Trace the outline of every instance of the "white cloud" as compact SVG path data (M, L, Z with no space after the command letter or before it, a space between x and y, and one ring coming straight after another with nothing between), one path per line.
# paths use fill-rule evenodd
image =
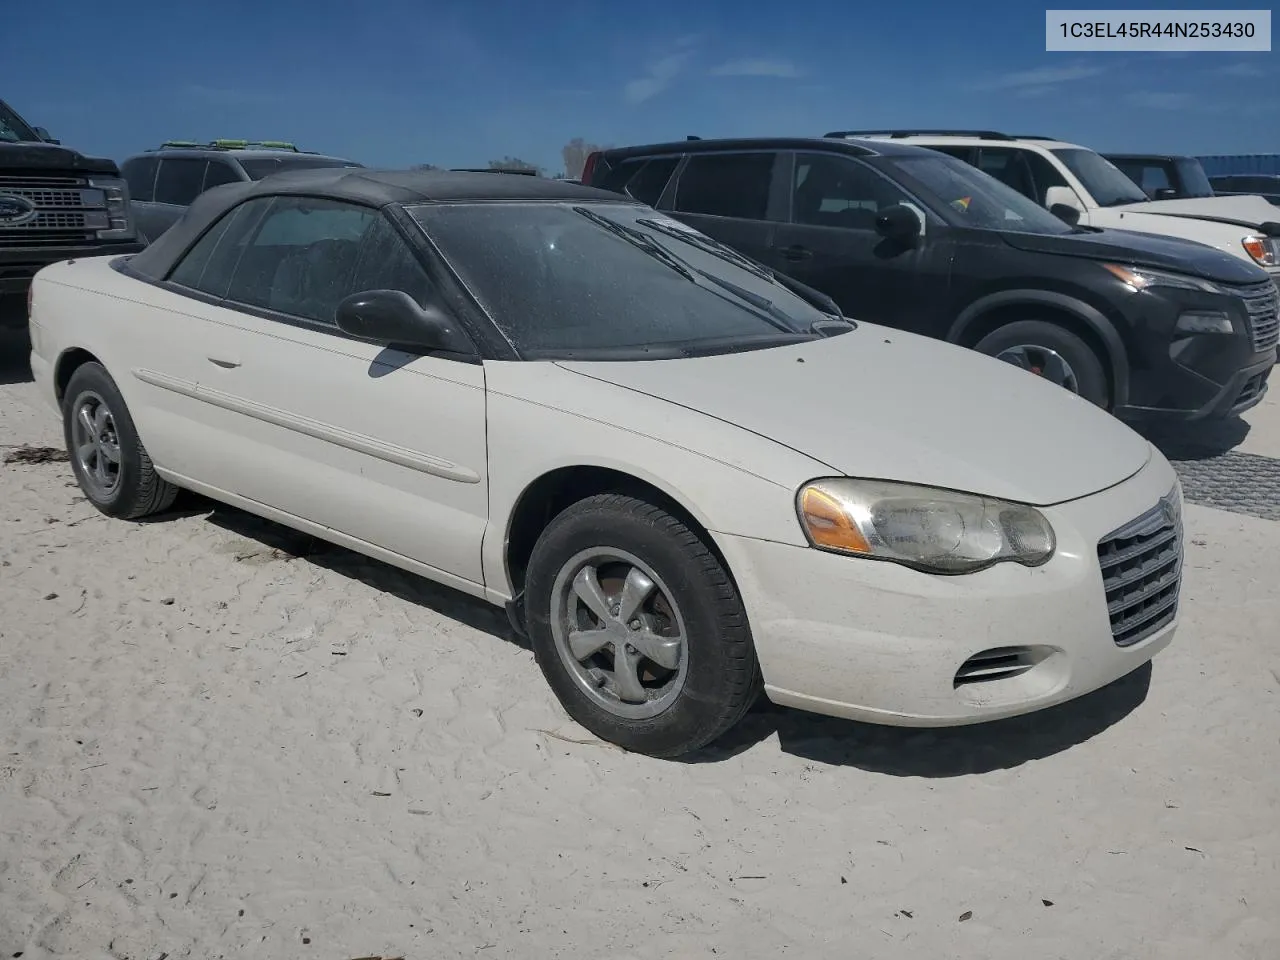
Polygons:
M1080 63L1061 66L1036 68L999 75L973 85L971 89L978 91L1021 90L1031 88L1046 88L1099 76L1109 71L1107 66Z
M1189 93L1166 91L1141 91L1125 94L1124 101L1131 106L1147 109L1176 111L1190 108L1196 105L1197 101L1196 97Z
M638 104L650 99L668 88L675 79L684 69L692 56L692 51L686 50L660 58L648 64L644 75L628 82L624 88L624 97L629 103ZM681 44L686 47L690 44L687 37L681 39L689 42Z
M785 59L767 58L757 58L755 59L743 59L726 62L710 70L709 75L723 77L760 77L793 78L801 76L800 70L791 62Z
M1247 61L1241 61L1219 68L1214 72L1227 76L1243 78L1258 78L1266 75L1266 71L1262 67L1255 63Z

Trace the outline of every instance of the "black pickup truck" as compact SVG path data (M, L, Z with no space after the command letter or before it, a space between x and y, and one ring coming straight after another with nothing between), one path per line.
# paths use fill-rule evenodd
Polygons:
M65 259L142 250L130 207L127 187L114 160L87 157L62 145L42 128L32 126L0 100L0 330L24 328L27 323L27 295L33 275L44 266Z

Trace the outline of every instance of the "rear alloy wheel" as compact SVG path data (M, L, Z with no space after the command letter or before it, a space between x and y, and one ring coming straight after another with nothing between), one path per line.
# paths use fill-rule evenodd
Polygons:
M526 589L526 616L537 660L551 688L572 718L600 738L636 752L665 757L687 753L711 742L736 724L759 694L759 673L745 613L732 580L702 539L677 518L657 506L629 496L605 493L579 502L556 517L540 537L531 558Z
M1109 393L1106 373L1102 361L1087 343L1071 331L1052 323L1041 321L1019 321L1000 328L983 338L975 347L977 351L1004 361L1058 385L1105 409L1109 408Z
M66 446L75 477L86 498L101 512L114 518L135 519L167 509L177 496L178 489L158 476L150 458L140 441L126 405L115 383L100 364L92 362L83 365L74 372L66 389L62 405Z

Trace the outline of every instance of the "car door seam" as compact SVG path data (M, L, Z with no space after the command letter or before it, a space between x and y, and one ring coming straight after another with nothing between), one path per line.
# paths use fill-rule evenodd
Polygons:
M392 463L455 482L478 483L482 479L475 471L453 462L330 425L203 385L138 367L132 372L139 381L237 413Z

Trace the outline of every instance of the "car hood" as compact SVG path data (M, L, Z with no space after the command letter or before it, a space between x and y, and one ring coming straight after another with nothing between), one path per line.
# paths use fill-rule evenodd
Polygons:
M1245 260L1208 245L1185 239L1118 229L1103 229L1098 232L1055 235L1045 234L1001 233L1005 242L1015 248L1034 252L1064 255L1143 266L1206 278L1217 282L1237 284L1255 283L1266 279L1264 272Z
M111 159L86 157L71 149L55 144L22 142L0 144L0 172L13 169L62 171L109 176L118 176L118 167Z
M950 344L863 322L852 332L800 345L703 358L636 362L560 361L566 370L673 403L755 433L816 460L842 475L925 484L1043 506L1082 497L1122 482L1144 467L1151 457L1151 444L1109 414L1055 385L999 361Z
M1265 222L1276 222L1277 218L1275 207L1260 196L1216 196L1205 198L1190 198L1142 202L1107 208L1128 213L1139 213L1188 217L1255 227Z

